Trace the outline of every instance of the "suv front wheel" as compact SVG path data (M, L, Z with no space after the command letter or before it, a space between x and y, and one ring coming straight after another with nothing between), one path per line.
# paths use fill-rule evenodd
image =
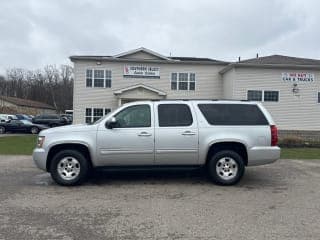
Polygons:
M68 186L78 185L85 181L87 177L89 170L89 165L87 160L81 152L74 150L62 150L55 155L52 160L50 166L50 171L51 175L55 182L59 184L59 185Z
M213 155L209 161L208 166L208 171L211 178L215 183L222 185L231 185L235 184L240 181L243 175L245 170L245 166L242 158L237 152L230 150L224 150L218 152Z

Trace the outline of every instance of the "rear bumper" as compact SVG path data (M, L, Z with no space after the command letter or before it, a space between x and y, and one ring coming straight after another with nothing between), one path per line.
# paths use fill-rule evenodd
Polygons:
M279 147L275 146L269 147L254 147L248 150L248 166L255 166L267 164L272 163L276 161L280 158L281 149Z
M46 166L46 164L47 154L45 150L41 148L35 148L33 152L33 160L36 166L41 169L45 171L47 171Z

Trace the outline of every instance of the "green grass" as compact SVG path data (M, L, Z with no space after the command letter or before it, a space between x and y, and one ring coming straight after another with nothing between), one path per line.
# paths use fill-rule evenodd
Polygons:
M281 148L281 159L320 159L320 148Z
M0 137L0 154L5 155L31 155L36 143L37 135L30 135L28 136L12 136ZM320 148L281 148L281 158L284 159L320 159Z
M31 135L27 136L12 136L0 137L0 154L5 155L31 155L36 143L37 135Z

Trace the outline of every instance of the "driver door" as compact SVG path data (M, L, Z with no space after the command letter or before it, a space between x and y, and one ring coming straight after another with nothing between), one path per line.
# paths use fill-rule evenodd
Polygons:
M116 117L116 122L111 130L104 125L100 125L98 129L97 138L97 147L98 163L100 166L125 165L129 166L132 165L152 165L154 162L154 125L153 104L137 104L126 107L112 117Z

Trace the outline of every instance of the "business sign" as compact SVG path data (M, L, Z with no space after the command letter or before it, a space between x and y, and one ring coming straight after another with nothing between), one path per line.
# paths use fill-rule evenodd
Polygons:
M124 68L124 76L139 77L149 77L160 78L160 67L147 66L141 65L125 65Z
M285 72L283 73L282 74L282 79L283 81L292 82L313 82L315 79L314 73L305 73L301 72L299 73L296 72L292 73Z

